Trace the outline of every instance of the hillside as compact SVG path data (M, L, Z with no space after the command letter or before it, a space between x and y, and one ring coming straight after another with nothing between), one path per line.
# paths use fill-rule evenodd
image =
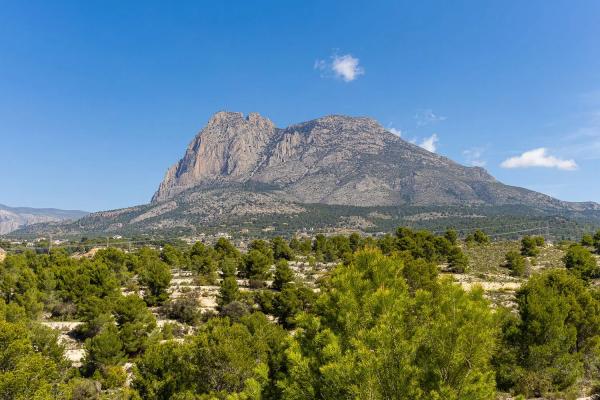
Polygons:
M259 381L263 399L288 399L277 391L284 384L311 388L308 398L339 399L339 393L359 393L347 398L448 399L591 399L600 392L598 375L600 328L598 286L600 282L600 232L582 238L580 246L572 242L548 243L541 237L529 237L520 241L492 240L483 232L473 232L463 241L450 229L442 235L400 228L392 235L373 237L354 234L233 242L223 238L211 243L160 240L154 243L85 243L53 249L51 255L10 251L8 262L0 263L0 279L8 299L0 316L8 356L19 361L10 363L4 376L23 378L18 390L59 387L64 392L82 387L80 399L133 397L143 399L200 398L252 398L244 393L255 393ZM34 361L45 360L44 367L63 374L36 372ZM42 283L52 277L52 284L24 285L19 276ZM338 379L359 369L364 379ZM38 376L30 381L22 365L32 368ZM467 396L458 396L449 391L455 387L469 391ZM408 375L415 383L409 386L396 384ZM439 364L455 377L448 384ZM333 395L312 395L318 391L330 393L329 387L337 388ZM379 376L387 381L383 385L370 376ZM446 388L439 396L435 391L443 383ZM409 387L417 394L402 394ZM385 396L393 390L400 395Z
M0 235L9 233L16 230L30 225L39 223L56 222L78 219L88 214L87 212L75 210L64 210L48 208L10 207L0 204Z
M274 226L280 234L313 228L349 228L364 231L382 231L398 225L433 228L452 226L459 228L493 224L534 221L547 217L568 219L573 222L568 229L560 228L555 234L579 234L583 229L576 224L600 226L600 205L591 202L581 203L565 202L531 190L502 184L482 168L463 166L445 157L427 151L389 132L373 119L360 117L328 116L279 129L268 119L255 113L217 112L190 143L182 159L169 168L150 204L91 214L74 223L54 223L38 225L19 230L17 234L34 234L52 231L63 234L82 234L110 232L153 232L171 235L188 234L207 229L240 228L259 231Z

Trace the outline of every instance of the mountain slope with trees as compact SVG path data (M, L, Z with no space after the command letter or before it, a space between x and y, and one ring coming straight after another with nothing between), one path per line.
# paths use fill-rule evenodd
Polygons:
M548 217L565 219L583 224L600 225L600 205L591 202L583 203L565 202L534 191L502 184L481 168L463 166L449 159L416 146L387 131L375 120L361 117L329 116L279 129L269 120L255 113L217 112L191 143L182 159L169 169L149 204L122 209L93 213L73 223L52 223L20 229L16 234L36 234L52 232L59 234L121 233L148 232L176 235L185 235L219 226L256 228L256 232L276 224L281 234L290 234L281 229L350 228L365 231L386 231L400 224L431 228L430 221L437 220L442 227L450 226L491 225L489 220L502 215L507 222L516 219L533 220ZM574 229L576 235L584 229Z

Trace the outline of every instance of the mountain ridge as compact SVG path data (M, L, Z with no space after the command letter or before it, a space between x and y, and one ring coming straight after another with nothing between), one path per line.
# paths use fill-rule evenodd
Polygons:
M245 116L239 112L220 111L214 114L189 145L183 158L171 167L152 198L153 204L173 198L179 193L195 187L200 190L205 185L248 182L253 181L277 186L293 199L301 203L313 203L374 206L407 205L482 204L499 205L527 203L553 208L600 209L600 205L592 202L565 202L527 189L501 184L483 168L464 166L448 158L425 150L391 133L375 120L367 117L354 117L339 115L331 115L277 129L269 119L253 112Z
M278 129L269 119L258 114L220 111L214 114L187 147L183 157L169 168L149 204L90 214L74 222L41 224L22 229L17 233L36 234L50 231L66 234L153 232L169 234L193 234L203 229L212 229L252 227L258 231L278 225L280 230L337 227L354 227L373 230L388 229L391 224L410 224L421 215L441 215L440 224L452 226L461 221L468 225L474 214L497 219L500 214L509 216L516 221L530 217L538 218L550 217L565 218L600 225L600 205L592 202L567 202L523 188L506 185L498 181L483 168L464 166L445 157L425 150L398 137L371 118L330 115Z
M51 208L14 207L10 207L0 203L0 235L9 233L26 226L38 223L55 222L78 219L88 214L86 211L74 210L66 210Z

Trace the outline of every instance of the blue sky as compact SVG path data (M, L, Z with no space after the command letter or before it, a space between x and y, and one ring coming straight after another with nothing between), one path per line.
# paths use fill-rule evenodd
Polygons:
M501 181L541 191L566 200L600 200L600 23L600 1L420 1L318 2L314 1L128 2L0 1L0 203L16 206L52 207L97 210L122 207L148 202L168 167L181 157L187 145L213 112L224 109L246 112L257 111L282 126L333 113L376 117L387 128L399 131L403 137L465 164L482 165Z

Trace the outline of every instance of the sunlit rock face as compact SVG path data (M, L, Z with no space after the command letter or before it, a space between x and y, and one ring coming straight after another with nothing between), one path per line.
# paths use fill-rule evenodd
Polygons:
M376 121L369 118L332 115L278 129L269 119L256 113L218 112L212 116L208 123L191 142L182 159L170 168L152 199L153 204L173 199L183 192L217 187L226 188L228 184L253 182L267 185L285 196L286 200L298 202L360 206L431 205L501 205L514 204L550 208L597 208L597 205L585 203L577 204L563 202L533 191L501 184L482 168L463 166L447 158L425 150L389 132Z

